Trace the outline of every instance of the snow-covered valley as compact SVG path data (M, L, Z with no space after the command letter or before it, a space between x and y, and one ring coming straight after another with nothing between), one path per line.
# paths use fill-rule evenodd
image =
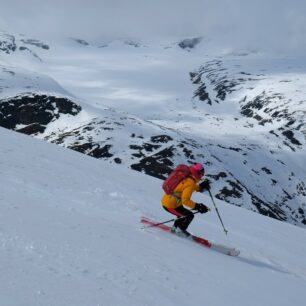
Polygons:
M211 41L198 38L190 39L172 38L141 41L123 40L87 42L81 39L64 39L47 41L9 34L3 34L1 40L0 72L1 82L0 125L43 139L116 164L146 173L163 179L177 163L203 162L207 167L207 175L214 183L217 199L305 227L305 198L306 194L305 175L305 72L305 57L249 51L216 50Z

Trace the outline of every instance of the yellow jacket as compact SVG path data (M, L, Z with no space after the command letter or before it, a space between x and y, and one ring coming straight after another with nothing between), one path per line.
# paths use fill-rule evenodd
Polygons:
M180 206L185 205L193 209L195 208L195 202L190 199L194 191L198 191L199 187L198 182L199 180L194 177L188 177L181 181L175 189L173 195L164 194L162 198L162 205L166 207L167 208L176 208Z

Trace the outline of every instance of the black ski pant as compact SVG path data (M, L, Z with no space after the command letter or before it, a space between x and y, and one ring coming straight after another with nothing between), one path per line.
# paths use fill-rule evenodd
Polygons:
M170 213L179 217L185 216L186 217L175 220L174 225L182 230L186 230L192 221L194 217L194 214L189 210L182 206L180 206L176 208L168 208L164 206L163 207L164 209Z

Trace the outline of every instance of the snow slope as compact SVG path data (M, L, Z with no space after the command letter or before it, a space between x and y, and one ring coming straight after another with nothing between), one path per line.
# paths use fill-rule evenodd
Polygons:
M214 241L238 247L242 251L239 258L225 256L178 237L152 229L144 231L140 229L139 217L143 215L166 221L170 216L160 208L161 189L160 180L38 140L0 128L0 181L0 305L11 306L126 305L140 306L167 305L208 305L212 306L233 305L301 306L305 304L306 267L305 262L306 248L305 244L306 234L304 229L280 222L216 200L225 224L229 231L229 236L224 236L215 212L196 217L190 228L191 231ZM210 206L211 202L206 195L197 194L194 198Z

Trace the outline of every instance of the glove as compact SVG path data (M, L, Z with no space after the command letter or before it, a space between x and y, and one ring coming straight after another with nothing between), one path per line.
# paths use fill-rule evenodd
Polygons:
M207 179L206 179L198 185L200 186L199 191L199 192L203 192L205 190L209 190L210 188L210 181Z
M195 208L193 208L201 213L201 214L206 213L210 210L206 205L200 203L196 203Z

